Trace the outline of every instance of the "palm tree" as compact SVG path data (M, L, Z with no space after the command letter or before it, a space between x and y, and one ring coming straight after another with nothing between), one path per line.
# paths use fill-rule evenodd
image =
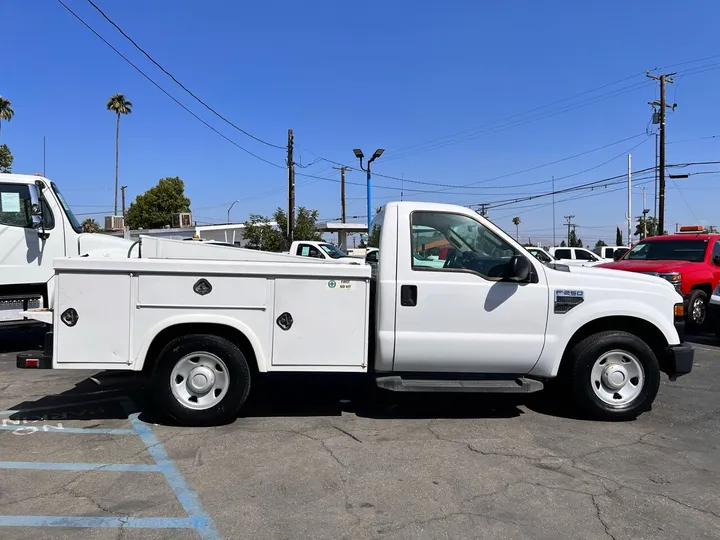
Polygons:
M519 224L521 223L521 219L518 217L514 217L512 218L512 222L516 227L516 241L520 241L518 240L519 236Z
M119 135L120 115L126 115L132 113L132 103L122 94L114 94L109 99L106 105L106 109L116 113L116 130L115 175L114 204L114 215L117 215L118 199L118 178L119 156Z
M0 96L0 128L1 130L2 120L10 121L14 115L14 111L11 106L11 102L7 99Z

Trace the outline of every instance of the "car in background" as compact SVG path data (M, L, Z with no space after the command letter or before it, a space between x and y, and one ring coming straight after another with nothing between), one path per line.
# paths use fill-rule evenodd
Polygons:
M647 238L639 242L619 260L599 265L603 268L607 268L654 275L669 281L684 298L685 318L688 331L698 330L706 323L709 299L720 283L720 234L704 233L702 226L682 226L679 233Z
M593 251L600 259L616 260L620 259L622 256L630 250L630 248L626 246L600 246L593 249Z
M587 248L575 247L553 247L549 249L549 253L554 256L557 261L567 265L584 266L595 266L604 262L601 258Z

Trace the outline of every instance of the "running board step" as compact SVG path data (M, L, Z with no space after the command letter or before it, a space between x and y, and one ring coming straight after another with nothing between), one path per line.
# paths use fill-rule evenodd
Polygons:
M376 378L376 383L378 387L386 390L404 392L464 392L487 393L533 393L543 389L543 383L539 381L522 377L505 380L459 380L437 379L407 379L400 376L386 376Z

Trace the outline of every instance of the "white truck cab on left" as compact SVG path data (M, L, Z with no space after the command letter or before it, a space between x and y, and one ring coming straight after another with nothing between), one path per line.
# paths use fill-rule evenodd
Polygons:
M315 258L323 260L333 261L352 264L363 264L365 259L358 257L352 257L331 243L323 241L306 241L296 241L292 242L288 253L292 255Z
M53 297L54 272L53 260L59 257L85 255L109 256L121 252L126 256L132 243L128 240L101 234L83 233L80 225L55 183L39 175L0 174L0 327L6 327L36 323L37 321L24 318L21 314L23 310L48 306L48 300ZM42 208L42 219L33 213L33 204Z

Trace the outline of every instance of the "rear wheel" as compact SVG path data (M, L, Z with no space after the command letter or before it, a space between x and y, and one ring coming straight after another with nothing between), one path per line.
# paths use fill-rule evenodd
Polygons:
M153 376L153 380L156 391L155 398L162 410L178 422L189 425L208 425L225 423L234 420L250 391L250 370L242 351L233 343L219 336L200 334L192 334L179 337L171 342L161 351Z
M643 412L650 409L651 405L657 394L660 380L660 371L656 356L647 344L636 336L622 331L605 331L589 337L574 346L568 359L571 363L569 371L571 388L575 402L582 411L591 417L604 420L622 420L633 419Z
M707 318L707 310L708 298L705 292L701 290L694 290L691 294L688 301L688 311L686 315L686 322L688 330L695 331L699 330L705 323Z

